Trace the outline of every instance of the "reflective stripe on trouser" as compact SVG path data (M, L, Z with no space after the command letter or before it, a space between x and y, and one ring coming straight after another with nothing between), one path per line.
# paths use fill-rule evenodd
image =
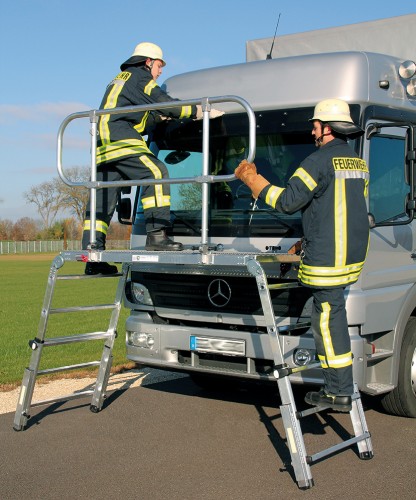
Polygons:
M90 221L86 220L84 224L84 228L82 238L82 249L87 249L91 242L89 226ZM104 250L106 241L106 234L96 229L95 244L95 248L98 250ZM86 228L88 225L88 229Z
M97 166L97 181L106 181L110 182L124 180L158 179L167 178L168 174L166 166L154 156L150 154L142 154L140 155L120 158L116 161L101 164ZM164 227L170 226L170 185L163 185L141 186L142 193L141 193L146 223L146 228L147 232L160 229ZM96 220L109 225L114 213L120 188L107 188L105 189L98 189L96 193ZM89 220L90 214L88 201L86 216L86 220Z
M352 395L353 389L351 342L349 336L345 305L344 288L334 288L332 289L312 289L313 303L311 320L314 337L319 359L323 368L324 386L326 393L334 395Z

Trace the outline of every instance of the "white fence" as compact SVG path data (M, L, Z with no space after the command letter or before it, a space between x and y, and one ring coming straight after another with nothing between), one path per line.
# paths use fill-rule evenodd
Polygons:
M62 240L51 240L49 241L0 241L0 254L37 253L55 252L58 253L64 250L81 250L81 241L77 240L68 240L65 242ZM109 250L114 249L129 249L130 240L108 240L105 247Z

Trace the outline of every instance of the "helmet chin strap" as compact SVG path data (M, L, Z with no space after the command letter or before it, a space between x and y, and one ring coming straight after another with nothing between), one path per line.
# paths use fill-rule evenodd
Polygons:
M333 133L330 131L326 133L321 133L321 135L317 138L315 138L315 143L316 147L320 147L321 146L323 141L322 142L323 137L325 137L330 135ZM321 121L321 131L323 131L325 127L325 126Z

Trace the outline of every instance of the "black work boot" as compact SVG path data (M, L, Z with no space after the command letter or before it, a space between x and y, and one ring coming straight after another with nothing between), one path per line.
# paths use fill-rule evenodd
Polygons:
M181 242L176 242L169 238L166 234L166 229L161 229L159 230L148 232L146 241L145 250L162 251L179 251L183 250L183 246Z
M86 265L85 270L85 274L88 275L96 275L100 274L105 275L110 275L117 274L118 272L118 268L114 265L110 265L109 263L105 262L88 262Z
M328 407L336 411L343 412L347 412L351 411L352 407L351 400L351 396L338 396L326 394L322 388L319 392L308 392L305 397L305 402L311 405L315 406Z

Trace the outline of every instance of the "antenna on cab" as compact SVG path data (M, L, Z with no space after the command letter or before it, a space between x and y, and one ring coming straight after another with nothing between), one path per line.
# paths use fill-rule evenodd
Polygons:
M274 35L270 51L267 55L266 57L267 61L268 59L272 59L272 53L275 41L276 35L280 20L281 13L279 13L278 19Z

